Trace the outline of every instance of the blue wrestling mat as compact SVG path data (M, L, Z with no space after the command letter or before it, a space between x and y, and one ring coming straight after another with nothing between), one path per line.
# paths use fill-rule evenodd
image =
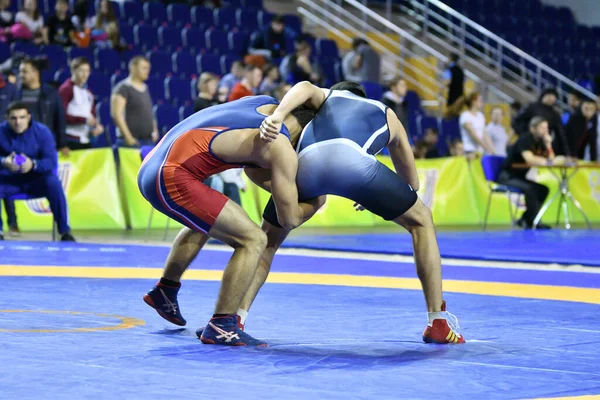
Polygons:
M479 260L548 263L555 263L567 265L576 264L591 266L600 266L600 257L598 251L600 247L600 231L582 230L567 231L557 230L548 231L512 231L490 232L442 232L437 234L440 250L442 257ZM397 233L348 235L319 235L290 237L282 247L326 250L405 255L413 255L411 236L407 233Z
M600 358L600 273L539 270L452 265L444 267L444 287L450 311L457 315L468 344L457 346L425 345L420 336L426 322L423 297L412 263L378 261L363 257L343 259L293 254L276 256L270 279L251 310L246 326L249 333L270 343L267 349L228 348L201 344L193 332L209 320L218 292L220 272L230 256L230 251L203 250L185 276L179 301L189 326L180 329L163 320L141 300L143 295L157 281L168 252L168 247L4 242L0 246L0 279L5 295L0 298L0 366L0 398L86 399L210 398L273 399L351 399L448 398L454 399L543 398L600 394L600 374L594 366Z

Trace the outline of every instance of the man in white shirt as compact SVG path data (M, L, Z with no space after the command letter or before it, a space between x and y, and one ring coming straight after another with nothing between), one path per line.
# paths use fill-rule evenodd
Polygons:
M494 149L494 153L497 155L506 157L507 153L506 149L508 141L508 135L505 128L502 124L503 115L503 111L501 107L493 107L491 114L491 122L486 126L485 131L491 140Z

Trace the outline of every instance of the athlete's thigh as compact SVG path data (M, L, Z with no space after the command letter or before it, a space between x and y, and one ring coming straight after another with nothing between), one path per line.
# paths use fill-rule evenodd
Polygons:
M233 201L229 200L222 209L216 219L209 232L210 236L234 247L241 245L264 235L257 224L253 222L245 211L237 204Z
M373 172L372 178L359 187L348 192L345 197L355 201L371 212L387 220L394 220L408 211L418 201L418 196L406 180L398 175L382 163L377 161L372 164Z

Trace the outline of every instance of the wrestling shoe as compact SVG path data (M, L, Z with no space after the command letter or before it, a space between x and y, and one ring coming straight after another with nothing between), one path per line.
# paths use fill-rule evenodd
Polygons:
M161 317L174 324L181 326L185 326L187 322L181 315L177 299L177 294L182 284L176 287L165 285L159 282L154 288L144 295L143 299L148 305L156 310Z
M238 327L238 319L236 315L229 315L231 316L213 317L202 331L199 329L196 333L197 335L204 344L212 344L234 346L267 347L267 343L253 338Z
M241 323L241 317L238 315L236 315L237 319L237 327L243 331L244 331L244 324ZM198 329L197 328L196 333L199 338L201 337L203 330L207 327L202 327Z
M458 333L457 331L459 327L457 318L452 314L446 311L446 302L443 300L441 314L446 318L434 319L432 325L426 327L423 333L422 338L425 343L450 344L461 344L466 342L463 336Z

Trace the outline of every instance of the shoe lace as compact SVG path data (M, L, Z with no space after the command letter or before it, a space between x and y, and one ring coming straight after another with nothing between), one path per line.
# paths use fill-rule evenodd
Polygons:
M457 317L451 313L446 311L445 314L447 322L450 327L454 332L458 332L458 330L460 327Z

